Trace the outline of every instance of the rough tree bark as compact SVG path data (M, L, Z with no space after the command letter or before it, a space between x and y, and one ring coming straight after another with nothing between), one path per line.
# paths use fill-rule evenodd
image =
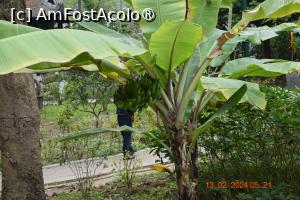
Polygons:
M44 191L44 186L42 172L42 166L40 158L39 124L39 113L33 80L30 75L18 74L0 75L0 146L2 165L2 191L1 200L42 200L46 199ZM0 0L0 19L10 20L10 8L16 8L17 10L21 10L25 8L25 4L24 0Z

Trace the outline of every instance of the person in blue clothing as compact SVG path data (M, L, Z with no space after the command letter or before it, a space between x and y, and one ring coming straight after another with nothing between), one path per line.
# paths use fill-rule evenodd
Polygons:
M117 108L117 111L118 123L120 127L125 125L131 127L134 120L134 112L129 110L125 110L120 108ZM123 151L124 155L129 154L129 155L133 155L134 154L134 150L132 144L132 132L130 131L123 131L121 132L123 139Z

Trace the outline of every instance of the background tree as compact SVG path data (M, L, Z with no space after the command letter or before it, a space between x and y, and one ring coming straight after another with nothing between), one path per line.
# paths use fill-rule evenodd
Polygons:
M0 75L0 146L2 165L2 191L1 200L10 200L14 199L19 200L41 200L45 199L43 176L42 175L42 166L40 158L39 125L39 112L33 79L31 75L17 74ZM4 0L0 0L0 20L10 20L10 9L15 8L22 11L25 7L25 0L12 0L8 1Z
M103 112L107 112L107 108L110 103L112 103L113 99L117 86L115 82L106 79L97 73L90 73L74 72L69 74L67 80L65 91L66 100L76 109L92 114L94 118L95 122L95 127L98 128L100 124L99 122L100 116Z

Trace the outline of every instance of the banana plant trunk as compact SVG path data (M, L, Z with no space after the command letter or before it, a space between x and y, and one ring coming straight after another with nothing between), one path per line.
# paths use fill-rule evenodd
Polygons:
M197 200L197 184L198 182L196 173L194 173L197 168L195 164L192 160L191 156L188 152L187 147L187 142L185 136L183 128L182 130L177 131L171 135L170 139L172 154L173 152L173 156L175 167L177 186L179 198L181 200Z

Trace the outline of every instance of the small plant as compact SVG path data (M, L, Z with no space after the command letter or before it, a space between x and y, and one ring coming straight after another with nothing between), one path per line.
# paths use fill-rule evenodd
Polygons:
M91 190L92 190L94 181L96 177L97 173L102 165L105 158L96 157L99 155L99 150L102 143L100 138L86 138L82 140L78 140L70 142L66 142L64 145L66 149L68 156L66 163L72 171L75 176L78 183L78 188L81 193L83 198L89 198Z
M124 159L119 161L119 163L114 163L114 167L115 167L114 171L115 171L117 176L120 178L121 182L125 184L128 189L132 189L133 183L136 177L138 168L142 167L141 166L140 161L136 159L131 159L130 160L129 155L125 155Z

